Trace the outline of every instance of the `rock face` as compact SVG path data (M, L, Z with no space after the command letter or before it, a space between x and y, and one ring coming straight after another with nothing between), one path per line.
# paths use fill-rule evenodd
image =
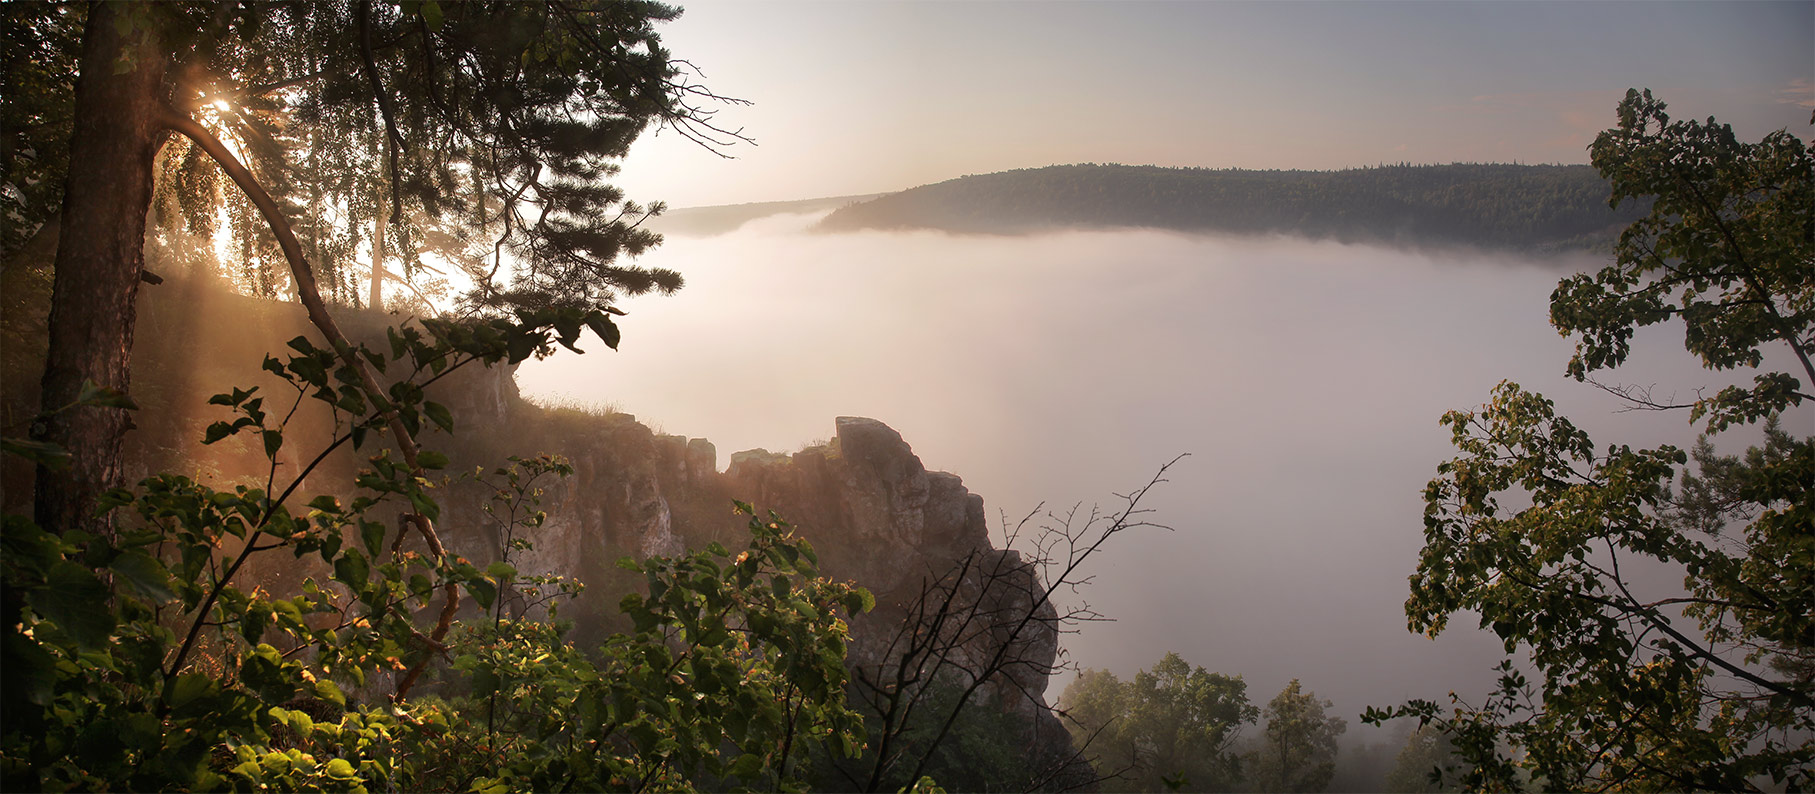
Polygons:
M511 397L464 404L486 422L487 403L511 411L512 443L568 457L576 474L551 485L541 499L548 521L532 536L537 548L516 558L520 572L561 574L594 584L610 577L617 556L669 555L716 540L733 549L741 544L742 521L728 510L733 498L779 514L815 547L825 576L856 581L877 596L876 610L852 618L851 666L873 678L898 669L910 615L931 613L944 604L972 617L944 640L946 646L916 662L928 670L943 657L942 675L961 685L975 679L972 671L995 670L979 692L980 700L1010 711L1027 727L1030 757L1056 759L1070 755L1070 738L1045 703L1046 680L1057 659L1058 624L1037 569L1015 552L992 547L982 497L970 493L956 474L928 471L899 433L874 418L838 417L833 441L790 454L751 450L734 453L726 473L716 471L716 449L706 440L656 434L627 414L561 419L549 411L538 429ZM500 538L470 531L455 539L456 548L473 559L495 558ZM482 494L455 489L453 527L478 514ZM472 450L501 460L500 450Z
M892 592L927 575L936 576L969 552L990 548L982 497L969 493L955 474L928 472L896 431L873 419L840 416L836 421L836 439L825 446L809 448L789 456L758 450L735 454L727 474L731 489L750 502L781 513L819 547L828 572L856 580L877 592Z
M1044 601L1037 573L1014 552L992 548L982 498L968 492L957 475L928 471L897 432L873 418L839 417L833 442L785 456L758 450L735 454L727 474L731 491L783 515L816 546L825 574L862 583L877 596L878 608L871 614L854 618L852 660L859 665L882 665L895 630L932 586L931 596L992 616L956 654L971 669L985 668L1003 647L1028 664L1011 666L1012 685L1036 698L1043 696L1047 676L1026 674L1026 669L1051 669L1057 650L1053 608Z
M873 418L838 417L833 441L786 456L759 450L736 454L726 475L731 493L785 515L816 546L826 575L854 580L873 590L878 607L867 615L853 616L849 661L858 675L886 681L903 655L917 649L914 615L929 615L948 605L965 619L932 634L933 651L915 660L922 671L939 667L954 684L969 684L979 672L988 672L979 701L1009 710L1025 728L1024 748L1033 769L1065 767L1055 779L1067 783L1094 779L1087 766L1073 760L1070 736L1044 699L1049 678L1057 660L1059 624L1038 569L1017 552L992 546L982 496L971 494L956 474L928 471L897 432ZM933 621L920 619L917 626L928 628Z

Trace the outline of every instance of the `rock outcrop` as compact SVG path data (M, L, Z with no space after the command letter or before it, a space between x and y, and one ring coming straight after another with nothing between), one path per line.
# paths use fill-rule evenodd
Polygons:
M957 475L927 471L897 432L873 418L838 417L834 441L785 456L758 450L735 454L727 474L731 490L750 502L781 513L819 547L828 572L854 579L877 592L893 592L926 575L936 576L969 553L990 548L982 497L968 493Z
M855 581L876 595L877 609L852 618L851 666L874 677L897 669L915 614L931 614L944 605L967 616L920 664L929 669L942 658L941 675L963 686L988 672L977 699L1011 711L1028 731L1031 758L1060 759L1070 755L1069 737L1044 700L1048 676L1057 661L1059 627L1036 565L992 545L982 496L971 494L957 475L927 470L900 433L872 418L838 417L832 441L789 454L752 449L732 454L727 472L716 471L716 449L706 440L656 434L629 415L565 416L544 410L533 422L512 395L495 402L488 398L463 405L485 423L491 405L511 411L512 445L566 456L576 469L572 477L549 486L541 501L548 520L534 535L535 551L518 559L521 572L560 574L595 585L610 580L617 557L672 554L715 541L736 549L744 529L729 508L733 499L779 514L814 546L826 576ZM468 532L456 537L455 546L475 560L500 547L497 537ZM478 515L480 492L454 487L450 496L462 518ZM605 621L610 607L599 601L580 611L583 630L589 613ZM506 450L468 450L498 460ZM449 527L474 523L450 518Z

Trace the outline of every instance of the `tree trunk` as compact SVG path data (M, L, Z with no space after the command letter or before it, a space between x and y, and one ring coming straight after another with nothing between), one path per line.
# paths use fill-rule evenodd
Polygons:
M375 212L372 261L371 267L369 308L382 311L384 307L383 301L384 253L386 222L382 209L383 191L379 190L380 209Z
M123 391L128 387L136 298L143 261L143 235L153 185L155 152L163 134L155 113L164 77L165 57L148 25L123 25L120 17L136 9L97 2L87 18L75 98L69 165L61 222L63 233L56 255L46 366L41 385L41 405L48 411L74 402L85 379ZM67 470L38 470L34 512L39 525L56 533L92 525L97 496L121 481L121 440L131 423L124 409L85 407L59 412L34 426L34 436L74 452Z

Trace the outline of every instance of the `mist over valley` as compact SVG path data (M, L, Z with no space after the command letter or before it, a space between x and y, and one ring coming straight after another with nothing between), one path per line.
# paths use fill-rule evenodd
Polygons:
M1624 403L1562 373L1573 346L1547 325L1549 296L1561 275L1602 266L1604 258L1584 251L1544 258L1474 252L1419 252L1280 236L1208 236L1159 231L1060 231L1018 236L954 236L939 232L822 232L823 213L765 215L713 236L672 235L648 260L689 274L682 294L626 302L625 339L618 352L525 363L516 377L528 398L558 404L609 405L667 432L711 439L723 466L741 449L793 450L830 436L836 415L876 417L898 430L929 468L954 472L985 499L992 523L1079 504L1109 506L1174 456L1189 452L1148 504L1173 532L1147 531L1119 537L1080 596L1115 622L1090 624L1062 642L1074 661L1128 675L1170 649L1213 671L1244 675L1254 693L1275 692L1294 676L1335 702L1355 733L1362 706L1484 690L1502 653L1499 640L1462 620L1435 642L1405 631L1406 580L1423 542L1421 489L1454 450L1437 420L1445 411L1477 407L1503 378L1544 394L1598 438L1688 446L1696 436L1679 414L1618 413ZM1660 398L1727 383L1680 356L1680 331L1642 333L1633 362L1606 381L1652 386Z

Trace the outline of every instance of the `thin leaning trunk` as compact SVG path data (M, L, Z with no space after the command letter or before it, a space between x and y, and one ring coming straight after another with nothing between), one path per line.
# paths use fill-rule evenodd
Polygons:
M166 106L158 106L158 117L164 126L187 137L202 148L255 205L280 244L292 274L298 294L312 324L320 331L345 365L355 373L377 409L382 412L406 465L419 476L424 471L418 459L418 445L393 408L389 406L368 365L357 353L326 308L312 270L291 227L268 192L219 140L194 120ZM444 586L444 607L435 627L428 636L417 632L418 639L432 649L439 650L460 604L458 584L450 582ZM397 545L411 527L423 537L434 560L441 561L446 553L432 521L424 515L411 513L401 516ZM427 665L426 658L409 669L399 681L394 699L401 702Z
M383 310L383 282L385 271L383 266L386 226L386 220L382 211L383 199L383 190L377 190L379 210L374 214L373 248L371 261L370 292L368 303L370 309Z

